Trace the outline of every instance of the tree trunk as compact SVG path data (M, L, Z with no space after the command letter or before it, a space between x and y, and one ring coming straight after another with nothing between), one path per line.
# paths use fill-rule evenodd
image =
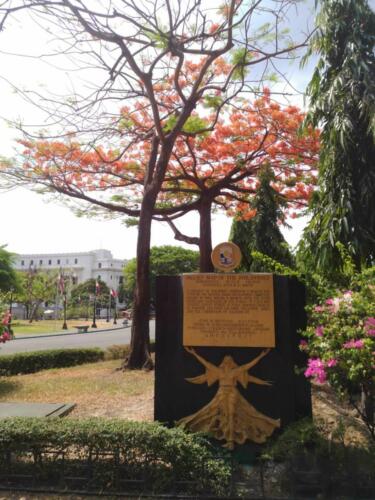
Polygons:
M362 386L361 399L361 410L364 416L366 424L370 430L374 438L374 430L375 421L374 414L375 410L374 405L374 389L371 383L366 386Z
M124 362L122 368L127 369L152 369L153 363L150 354L149 319L150 294L149 273L150 242L151 238L152 211L147 203L143 202L139 222L139 228L137 246L137 260L136 283L132 315L131 340L129 357Z
M122 369L153 369L153 362L150 355L149 320L150 298L149 265L150 255L151 229L153 213L158 193L164 177L172 149L172 143L164 143L163 147L157 162L156 161L159 143L159 139L156 136L153 141L153 145L150 160L145 178L145 187L144 194L141 206L138 230L136 285L133 307L133 315L132 322L130 352L128 358L123 362Z
M212 204L211 200L203 200L203 201L199 210L200 222L200 236L199 240L200 262L200 272L213 272L214 270L213 265L211 260L212 246L211 214L211 210Z

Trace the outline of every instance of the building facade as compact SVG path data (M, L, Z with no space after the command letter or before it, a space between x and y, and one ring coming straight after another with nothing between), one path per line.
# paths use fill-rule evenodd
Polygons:
M101 249L84 252L75 253L27 254L20 254L16 256L14 267L20 271L38 270L45 271L58 271L71 278L73 284L79 284L90 279L99 279L105 282L109 288L117 290L123 279L123 269L127 261L113 258L112 253L108 250Z

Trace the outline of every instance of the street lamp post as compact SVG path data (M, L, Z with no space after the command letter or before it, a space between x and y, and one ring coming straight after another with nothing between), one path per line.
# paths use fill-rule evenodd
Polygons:
M12 311L13 293L13 288L11 288L10 291L9 308L8 325L7 324L9 334L12 339L14 337L12 328L11 327L12 315Z
M117 323L117 296L115 296L114 299L114 317L113 324L116 325Z

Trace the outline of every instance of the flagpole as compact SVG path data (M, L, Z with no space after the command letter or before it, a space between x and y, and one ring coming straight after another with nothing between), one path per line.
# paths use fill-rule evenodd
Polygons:
M107 308L106 322L109 323L110 319L110 315L111 301L111 289L109 289L108 301Z
M62 327L63 331L68 329L66 318L67 312L67 296L65 286L65 277L62 269L60 268L59 278L58 279L60 292L63 298L63 323Z

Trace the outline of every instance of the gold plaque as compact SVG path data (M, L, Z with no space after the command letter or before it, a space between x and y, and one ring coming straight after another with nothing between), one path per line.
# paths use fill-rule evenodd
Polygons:
M275 347L274 295L273 290L273 274L224 274L203 273L199 274L183 274L183 345L188 346L260 347Z
M217 245L213 250L211 256L211 258L214 268L224 272L230 272L237 268L240 264L242 256L240 249L238 246L231 242L225 242Z

